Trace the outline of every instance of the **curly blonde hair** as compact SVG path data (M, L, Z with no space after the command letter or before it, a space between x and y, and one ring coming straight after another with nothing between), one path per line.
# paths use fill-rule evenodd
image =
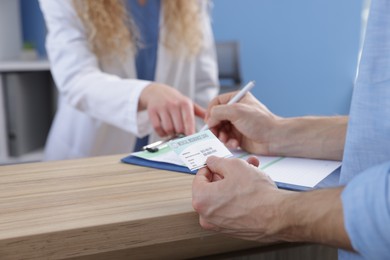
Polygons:
M99 58L112 57L123 57L130 52L135 53L139 39L139 35L136 27L129 13L123 0L72 0L76 11L86 29L88 39L91 49ZM174 52L185 50L191 55L195 54L200 50L203 35L201 29L201 21L200 6L198 0L162 0L162 4L164 21L163 27L166 31L165 37L161 40L166 47Z

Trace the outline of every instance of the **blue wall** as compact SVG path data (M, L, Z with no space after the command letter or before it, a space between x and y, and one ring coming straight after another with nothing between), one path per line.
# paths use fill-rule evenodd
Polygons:
M256 80L256 86L253 93L274 112L283 116L292 116L313 114L322 115L347 114L349 107L355 74L360 32L360 16L362 0L214 0L215 5L213 10L214 32L217 41L238 40L240 45L242 73L245 81ZM35 43L41 55L45 55L44 46L44 39L45 29L42 16L38 8L37 0L22 0L23 30L24 39Z
M252 93L276 113L285 116L292 116L312 114L323 115L348 114L356 67L358 48L359 50L361 0L247 0L243 1L233 0L215 0L213 13L214 21L214 32L217 41L238 40L240 44L242 73L245 81L256 80L256 86Z
M45 40L46 30L44 20L41 12L39 8L38 0L20 0L21 4L22 29L24 43L25 41L33 45L37 51L40 57L46 57L45 44Z

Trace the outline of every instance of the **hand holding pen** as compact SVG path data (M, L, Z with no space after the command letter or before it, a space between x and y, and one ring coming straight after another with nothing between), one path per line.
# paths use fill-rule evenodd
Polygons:
M235 149L239 147L251 153L266 155L270 155L270 149L269 144L275 141L270 139L276 131L283 130L279 127L280 118L268 110L268 108L255 98L252 94L248 93L248 89L243 89L244 94L240 94L226 93L215 98L211 101L208 108L206 121L208 126L212 131L228 148ZM236 104L232 105L232 100L236 100ZM234 98L236 96L239 98Z
M228 101L227 105L230 105L240 101L246 94L247 93L254 87L255 83L254 81L251 81L247 84L239 91ZM209 128L207 124L200 129L200 131L204 131L208 129ZM208 106L211 107L213 103L212 103Z

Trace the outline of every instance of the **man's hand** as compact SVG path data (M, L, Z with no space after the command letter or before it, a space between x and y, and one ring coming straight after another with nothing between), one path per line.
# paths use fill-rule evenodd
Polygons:
M206 117L206 123L216 136L230 148L235 148L240 147L247 151L257 154L269 155L272 154L270 145L272 144L273 140L272 134L281 118L275 115L249 93L244 96L239 102L231 105L226 105L235 94L235 92L231 92L217 97L212 100L209 105Z
M257 167L259 163L255 157L252 157L246 161L239 159L226 159L214 157L210 157L207 161L207 167L198 171L193 183L193 207L199 213L200 219L200 225L205 229L218 231L224 233L237 237L250 240L255 240L263 242L270 242L279 240L277 235L284 223L273 221L276 219L284 220L280 216L279 203L290 192L278 190L275 184L267 175L260 171Z
M228 101L235 95L235 91L217 97L212 100L208 107L206 118L206 122L212 132L223 142L230 148L235 148L239 147L251 153L272 156L286 156L310 158L338 160L342 160L348 118L344 116L318 117L312 116L289 118L280 117L274 114L265 106L261 103L249 93L244 96L238 103L227 105Z
M330 189L318 190L310 192L295 192L278 189L270 178L257 168L259 162L253 156L246 161L239 159L229 159L210 157L207 161L207 166L199 171L194 179L192 191L193 197L193 207L199 214L200 225L205 229L224 233L239 238L261 242L274 242L279 241L319 243L351 250L352 248L344 226L342 205L340 195L344 187Z

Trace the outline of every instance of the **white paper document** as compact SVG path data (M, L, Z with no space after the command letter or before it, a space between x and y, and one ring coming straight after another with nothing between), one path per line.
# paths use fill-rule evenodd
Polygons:
M341 166L341 162L339 161L320 160L303 158L283 157L271 157L247 154L241 151L233 152L234 157L239 157L245 159L251 156L256 156L260 162L259 168L268 175L269 175L272 181L313 188L314 187L331 173Z
M214 155L222 157L229 157L232 153L233 157L246 159L250 156L256 156L260 161L259 169L271 177L271 179L277 182L312 188L334 171L342 164L338 161L319 160L302 158L282 157L272 157L255 155L249 154L241 150L230 151L217 139L218 143L214 145L214 139L208 136L202 136L199 138L195 138L190 141L182 142L178 147L179 154L182 153L182 158L178 155L168 146L155 153L151 153L146 151L134 153L132 155L148 160L169 163L182 166L186 166L185 161L191 170L200 168L204 166L205 161L208 156ZM174 141L176 142L183 139L179 139ZM223 147L219 147L221 143Z

